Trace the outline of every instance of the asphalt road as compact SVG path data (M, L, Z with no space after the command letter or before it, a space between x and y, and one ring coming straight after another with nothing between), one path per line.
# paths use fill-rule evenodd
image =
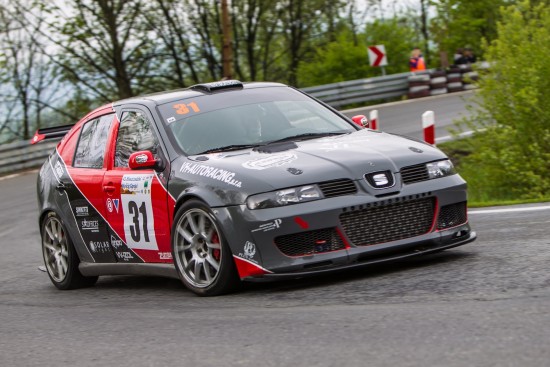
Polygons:
M422 114L427 111L434 111L436 138L436 142L443 141L450 135L450 130L458 128L455 123L465 117L470 116L470 112L465 108L469 104L475 107L475 91L467 91L458 93L436 96L415 100L410 100L374 106L365 107L342 111L346 115L350 117L357 115L364 115L368 117L371 110L378 110L378 125L379 130L391 133L397 133L422 139Z
M0 366L164 366L169 365L202 366L550 366L550 237L547 230L550 226L550 203L471 211L470 220L479 237L476 242L435 255L347 273L297 281L247 285L241 293L215 298L197 298L176 280L125 276L101 278L94 288L71 291L57 291L38 267L42 262L36 210L35 187L36 172L0 180L0 362ZM523 208L527 211L508 211Z

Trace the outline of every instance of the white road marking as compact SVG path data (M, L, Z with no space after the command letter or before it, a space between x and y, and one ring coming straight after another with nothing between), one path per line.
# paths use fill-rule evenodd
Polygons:
M442 143L444 142L453 140L457 138L467 137L472 135L477 132L482 132L487 130L485 129L480 129L478 130L472 130L463 132L455 136L453 135L449 135L435 138L437 144L438 143Z
M32 169L34 170L29 170L13 174L8 175L6 176L0 177L0 181L13 178L26 174L37 172L40 170L38 169Z
M533 211L550 210L550 206L539 206L535 207L518 208L506 209L496 209L482 210L468 211L469 216L470 215L475 214L486 214L501 213L520 212Z

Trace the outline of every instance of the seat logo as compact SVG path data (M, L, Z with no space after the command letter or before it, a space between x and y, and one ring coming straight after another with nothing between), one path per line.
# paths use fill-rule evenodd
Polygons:
M392 172L388 170L388 171L377 172L369 173L364 176L366 180L373 188L378 189L388 188L394 186L395 182Z
M373 176L373 180L376 186L380 186L379 187L387 185L390 182L384 173L380 173L382 174L377 174Z

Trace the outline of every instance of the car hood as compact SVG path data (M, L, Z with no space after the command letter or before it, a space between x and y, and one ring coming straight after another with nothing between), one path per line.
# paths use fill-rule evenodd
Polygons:
M181 160L181 165L175 167L179 172L219 181L225 185L225 189L238 188L241 192L250 194L275 189L345 178L356 180L361 179L367 173L391 170L394 174L404 167L446 158L444 154L436 148L422 142L390 134L377 132L370 130L361 130L350 134L307 140L289 144L289 149L271 152L259 152L252 149L186 157Z

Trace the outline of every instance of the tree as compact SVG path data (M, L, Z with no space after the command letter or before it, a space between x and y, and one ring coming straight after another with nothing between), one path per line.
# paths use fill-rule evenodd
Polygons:
M497 36L497 23L500 18L499 8L507 4L515 3L515 0L487 0L483 1L475 0L432 0L438 15L431 21L431 30L434 40L439 46L440 51L444 51L451 55L459 48L469 47L478 52L482 51L481 46L482 38L491 41Z
M144 4L142 0L70 0L64 2L64 8L50 2L41 4L41 8L49 14L48 21L49 30L43 34L56 49L55 57L51 57L50 61L57 65L66 81L70 81L77 88L84 88L103 103L116 99L127 98L139 93L151 91L151 76L148 69L154 67L156 47L149 39L150 31L144 22L140 22L140 15Z
M478 124L483 124L487 131L474 140L473 154L466 158L461 166L461 171L467 179L471 177L472 194L482 199L521 199L547 197L550 190L550 117L550 66L547 59L550 52L550 6L542 2L538 5L534 5L528 0L524 0L515 5L501 9L502 20L497 27L497 38L487 46L485 55L491 66L489 73L481 79L479 92L481 109L471 122Z
M41 51L44 40L37 36L43 28L43 14L36 13L34 18L39 20L31 26L28 21L28 14L23 7L30 5L28 1L23 1L15 3L4 1L0 5L0 37L1 41L0 52L0 83L1 103L5 113L0 121L0 131L5 139L17 138L22 139L29 139L33 132L33 128L40 128L44 111L47 107L55 111L52 101L58 97L61 91L57 89L58 81L44 55Z
M180 88L201 82L201 65L196 46L188 35L192 33L192 29L188 19L187 14L190 5L188 2L171 0L156 0L143 4L146 6L141 14L149 29L151 29L155 36L154 39L159 39L162 43L161 52L157 53L157 57L162 58L163 61L159 70L151 70L157 74L160 84L166 89Z
M308 86L327 84L342 81L358 79L364 78L375 73L369 66L367 58L367 48L364 42L357 44L354 43L353 37L350 37L352 31L347 31L340 34L335 41L317 49L315 54L310 62L305 62L301 64L298 73L301 85Z
M267 77L268 67L262 67L262 63L268 65L273 58L274 55L268 51L277 31L276 23L281 11L276 5L276 1L272 0L232 0L232 20L234 40L234 58L235 69L239 78L246 80L258 80L262 71L264 80Z

